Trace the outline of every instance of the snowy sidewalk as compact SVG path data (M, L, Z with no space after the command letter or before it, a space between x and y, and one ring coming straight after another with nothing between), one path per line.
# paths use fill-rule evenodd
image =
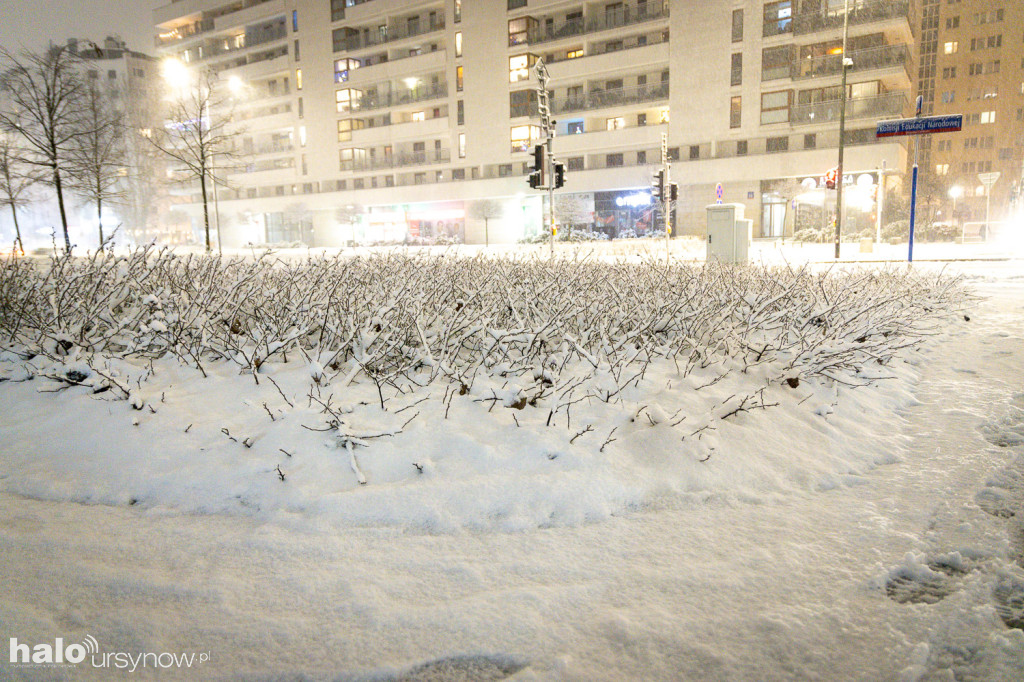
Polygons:
M1014 435L1024 433L1024 278L998 275L992 282L979 281L980 293L993 297L971 312L972 322L925 353L916 404L903 414L902 443L896 463L881 466L835 489L742 501L719 496L675 495L598 523L509 533L460 531L435 535L393 528L355 528L286 517L263 523L244 518L32 500L0 492L0 641L46 642L95 636L104 651L210 652L210 661L192 669L128 671L90 668L14 669L0 653L0 679L120 679L124 677L191 679L681 680L944 679L948 668L960 679L1007 680L1024 678L1024 631L1005 626L1019 615L1024 595L1024 449ZM48 425L34 425L41 444Z

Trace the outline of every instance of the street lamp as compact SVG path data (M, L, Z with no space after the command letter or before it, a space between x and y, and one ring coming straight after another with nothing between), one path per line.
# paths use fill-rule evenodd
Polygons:
M843 183L844 171L843 167L844 155L844 141L846 121L847 87L847 68L852 65L852 61L848 58L847 53L849 25L848 16L848 0L844 0L844 15L841 62L840 118L837 174L836 185L837 192L835 238L835 259L838 260L840 256L841 230L843 217Z
M957 216L956 205L957 199L963 196L964 188L959 185L953 185L948 191L948 196L953 200L952 216L955 222L960 223L960 222ZM961 222L962 233L961 234L961 244L964 240L964 234Z

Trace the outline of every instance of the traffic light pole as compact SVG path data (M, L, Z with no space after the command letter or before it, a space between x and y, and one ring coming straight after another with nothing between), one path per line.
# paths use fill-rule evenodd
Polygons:
M540 115L543 134L545 138L544 146L543 177L547 186L539 188L548 190L548 222L551 258L554 258L554 245L556 233L553 198L555 185L554 170L553 141L554 131L550 115L550 106L549 93L547 87L549 76L542 58L537 60L535 67L538 79L538 108Z
M670 237L671 183L670 173L671 171L671 163L668 154L667 134L662 133L661 144L662 163L664 170L664 182L661 194L661 198L663 214L666 249L666 267L669 263L670 247Z

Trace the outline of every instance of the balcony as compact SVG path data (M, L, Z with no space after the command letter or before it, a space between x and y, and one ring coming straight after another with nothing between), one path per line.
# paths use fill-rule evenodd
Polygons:
M155 38L155 47L160 48L176 44L193 37L214 30L214 20L210 18L177 27L171 30L162 32Z
M428 101L447 97L448 93L447 84L442 84L435 87L404 91L399 93L371 94L365 94L357 101L353 103L352 112L367 111Z
M552 112L559 113L613 107L669 99L669 87L666 82L658 86L636 86L604 90L595 88L585 95L554 99L551 106Z
M360 35L353 35L334 40L333 52L345 51L350 52L374 46L382 45L408 38L416 37L443 30L445 26L445 21L443 17L439 17L435 22L418 22L413 26L398 27L394 25L386 26L384 30L377 29Z
M908 17L909 9L909 0L869 0L858 7L850 9L849 22L851 26ZM843 11L839 10L826 11L798 14L793 18L792 29L795 35L803 35L815 32L842 28L844 23Z
M342 170L367 171L415 166L443 164L450 163L451 159L450 149L435 149L427 151L402 152L378 158L371 158L353 161L347 164Z
M904 45L889 45L868 49L851 51L849 57L853 63L849 68L849 72L896 67L905 67L908 60L908 47ZM801 59L793 63L790 70L791 79L797 80L841 75L842 54Z
M529 32L526 38L526 42L532 45L607 30L620 28L649 21L663 19L669 16L667 3L663 9L658 9L639 11L628 8L618 11L606 13L588 20L580 19L571 20L549 29L545 28L538 28ZM520 43L510 35L509 46L514 46Z
M902 92L895 92L873 97L848 99L846 103L846 116L848 120L868 118L879 119L898 117L904 115L908 107L907 96ZM793 126L837 123L840 117L840 100L792 106L790 112L790 122Z

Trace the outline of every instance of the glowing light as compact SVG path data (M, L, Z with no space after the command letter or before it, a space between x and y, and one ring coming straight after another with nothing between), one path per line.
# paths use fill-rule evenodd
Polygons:
M162 62L161 69L164 80L172 87L180 89L187 87L191 79L189 69L181 60L172 57L166 59Z
M228 80L228 87L232 94L238 95L244 89L244 84L241 78L237 75L231 75Z

